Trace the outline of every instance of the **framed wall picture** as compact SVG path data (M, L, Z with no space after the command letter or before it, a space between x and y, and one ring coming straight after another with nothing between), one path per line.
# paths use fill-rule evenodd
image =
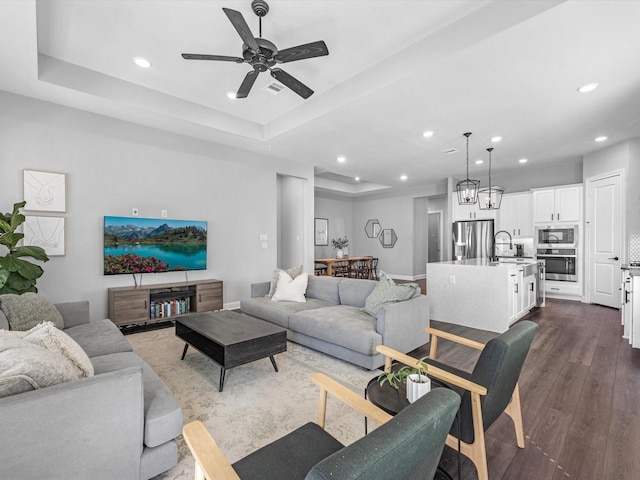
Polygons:
M315 240L314 245L319 246L328 246L328 219L324 218L315 218L314 235Z
M66 212L66 175L61 173L55 173L24 169L23 174L23 183L24 199L26 202L25 210L33 211L62 212Z
M23 245L28 246L38 246L43 248L48 256L60 256L65 255L65 218L60 217L26 216L23 226L24 239L23 240Z

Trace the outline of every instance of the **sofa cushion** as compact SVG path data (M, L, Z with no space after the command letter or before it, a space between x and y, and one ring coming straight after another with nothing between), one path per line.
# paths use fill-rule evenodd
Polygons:
M266 296L271 297L275 293L280 272L285 271L291 278L295 278L302 273L303 269L302 265L298 266L287 269L281 269L279 268L274 271L271 281L269 291Z
M0 334L0 398L65 382L79 379L81 375L80 371L64 356L12 335L3 330Z
M279 274L276 289L270 300L277 302L283 301L296 302L306 302L305 294L308 281L308 273L302 273L294 279L290 275L283 271L279 272Z
M337 305L315 310L311 310L297 313L291 316L289 320L290 329L308 336L341 346L366 355L375 355L377 346L382 344L382 337L376 330L376 319L356 307L344 305Z
M253 298L241 300L240 307L243 313L268 321L284 328L289 328L289 316L298 312L332 306L333 304L317 299L307 298L307 301L303 303L299 302L272 302L270 298L262 297Z
M11 294L0 295L0 307L7 318L11 330L18 330L25 331L30 329L43 321L52 321L56 327L60 329L64 328L64 322L62 316L56 307L37 294L29 292L21 295Z
M144 360L133 352L120 352L91 358L96 375L113 371L132 366L138 366L142 368L144 403L144 444L149 447L155 447L173 439L180 435L183 423L183 417L181 407L165 384Z
M361 308L365 306L365 302L367 298L375 288L378 283L372 280L358 279L352 279L347 278L339 280L338 285L340 304Z
M107 319L103 319L75 326L64 330L68 335L76 341L90 358L111 353L132 351L132 347L112 321Z
M308 284L306 294L307 299L312 298L318 299L336 305L340 304L340 299L338 289L339 278L335 277L312 275L314 276L309 276Z
M93 367L89 358L82 348L68 335L54 326L52 322L43 322L27 331L22 338L27 341L46 349L64 356L79 370L82 377L89 377L94 374Z
M413 297L416 293L418 285L414 283L409 283L396 285L394 281L383 272L380 272L380 279L375 288L366 299L364 307L364 311L374 317L385 304L399 302L407 300Z

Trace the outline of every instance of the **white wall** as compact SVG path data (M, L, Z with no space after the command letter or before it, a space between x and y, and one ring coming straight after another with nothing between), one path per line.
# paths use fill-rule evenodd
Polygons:
M366 255L364 246L358 237L354 235L354 229L358 229L353 223L353 203L351 198L323 192L323 193L316 192L315 197L315 207L314 216L317 218L324 218L328 219L328 246L314 246L315 258L331 258L335 257L335 251L331 245L331 239L347 236L349 240L348 251L350 255Z
M161 210L167 210L170 218L208 221L208 270L189 273L189 279L219 278L224 281L224 304L234 303L249 295L250 283L270 279L276 264L277 173L304 178L313 185L313 168L153 129L0 91L0 207L6 213L14 203L22 200L22 172L24 168L66 173L67 197L66 226L66 256L53 257L44 266L45 273L38 283L40 293L51 301L58 302L86 299L90 301L92 318L105 318L107 311L107 287L133 285L132 276L103 276L103 215L130 216L132 208L138 208L140 217L160 217ZM143 284L184 281L184 273L145 274ZM308 188L304 202L306 215L304 228L311 233L313 226L313 188ZM313 248L307 248L304 254L306 271L313 271ZM268 249L261 249L259 233L268 233Z
M640 192L637 187L640 176L640 139L633 139L619 143L584 156L584 179L610 172L623 170L624 174L624 201L626 208L625 227L627 236L624 240L626 250L629 235L640 235Z
M312 242L311 236L305 236L304 219L304 204L306 185L305 179L282 175L278 175L278 210L279 214L278 223L278 236L277 240L278 250L278 258L277 263L278 267L286 269L304 264L304 246L306 242Z

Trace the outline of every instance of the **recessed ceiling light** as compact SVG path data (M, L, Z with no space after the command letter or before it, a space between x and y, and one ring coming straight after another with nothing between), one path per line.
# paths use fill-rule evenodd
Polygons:
M599 84L595 82L594 82L583 85L576 90L581 93L587 93L592 91L598 88Z
M142 68L148 68L152 66L152 64L148 59L141 57L133 57L133 62L138 66Z
M356 182L359 182L360 181L360 177L356 176L355 179Z
M347 159L343 156L339 156L338 158L337 156L337 161L340 163L344 163L346 160Z
M595 140L597 142L602 142L607 140L609 138L606 136L598 136L600 137L596 137Z
M500 142L502 139L502 137L500 136L495 136L491 138L491 142Z
M400 180L404 181L407 180L408 176L407 178L407 175L404 175L404 174L400 176Z
M228 98L230 99L234 99L238 98L236 96L236 92L228 92L227 95Z
M433 131L426 131L424 132L423 133L423 137L428 138L432 137L434 133Z
M528 159L526 158L522 158L518 160L520 164L521 163L527 163L528 161Z
M475 164L483 164L483 160L481 159L477 159L476 161L475 159Z

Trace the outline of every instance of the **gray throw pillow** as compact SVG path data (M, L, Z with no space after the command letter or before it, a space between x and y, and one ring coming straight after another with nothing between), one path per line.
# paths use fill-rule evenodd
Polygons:
M70 360L55 352L46 349L10 334L3 330L0 334L0 398L81 378L81 373L78 368L74 366Z
M378 284L365 301L364 311L372 316L376 316L378 312L382 309L385 304L404 301L412 298L417 290L418 285L414 283L397 284L381 270Z
M270 289L266 297L272 297L276 290L276 289L280 271L284 271L293 279L294 279L303 272L303 267L301 264L300 266L291 268L284 270L279 268L275 270L270 284Z
M0 308L7 318L9 324L10 330L17 330L26 331L45 321L51 321L57 329L64 329L64 322L62 316L55 306L47 301L42 297L34 293L25 293L21 295L11 294L0 295Z

